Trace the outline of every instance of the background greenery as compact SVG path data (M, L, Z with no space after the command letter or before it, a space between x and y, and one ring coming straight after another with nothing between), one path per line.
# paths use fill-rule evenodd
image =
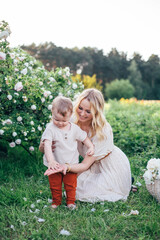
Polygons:
M0 176L1 180L0 189L1 193L0 204L0 214L1 218L0 225L0 233L1 239L48 239L69 239L102 240L123 239L156 240L160 239L160 205L147 191L144 183L143 176L147 161L151 158L158 158L160 155L160 138L159 134L160 122L160 104L150 102L138 102L133 99L132 100L110 101L105 105L105 114L113 129L115 145L121 148L127 155L131 164L132 174L135 179L135 184L138 182L142 184L136 193L131 192L126 202L120 201L114 203L108 202L103 202L94 204L77 202L78 208L74 211L69 211L65 206L65 200L63 197L63 204L55 211L51 211L49 207L50 203L48 201L51 197L48 181L47 177L43 175L45 168L42 163L42 155L37 150L35 158L30 157L27 152L24 152L20 146L15 149L8 148L8 145L1 141L0 166ZM63 229L69 231L70 236L61 235L60 232ZM139 215L128 215L132 210L139 210ZM42 223L38 222L39 218L45 219ZM31 208L32 203L35 207Z
M81 49L75 48L71 49L67 48L57 47L54 43L50 42L45 43L36 46L34 43L28 46L22 46L23 49L27 51L38 60L42 61L46 69L50 70L57 67L64 67L69 66L72 70L74 76L77 72L81 74L82 78L90 76L91 78L94 74L96 75L97 83L102 85L103 89L103 93L105 93L106 83L108 84L117 79L128 79L135 89L134 95L133 96L139 99L160 99L160 58L156 55L152 55L145 61L140 54L134 53L132 58L128 59L126 53L122 52L118 52L115 48L110 51L106 56L103 51L95 48L85 47ZM94 82L92 86L96 86Z

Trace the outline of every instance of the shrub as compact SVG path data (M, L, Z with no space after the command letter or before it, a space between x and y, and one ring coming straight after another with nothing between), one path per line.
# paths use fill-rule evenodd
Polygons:
M118 100L122 98L129 98L133 97L134 92L134 88L132 84L127 80L122 79L120 80L117 79L108 84L106 84L105 93L105 97L108 99L116 99Z
M75 99L77 94L83 89L83 84L78 82L73 82L71 78L70 69L67 67L63 69L58 67L55 71L48 72L41 63L21 49L20 47L11 49L6 39L10 32L8 25L5 21L0 23L0 100L1 98L0 107L0 138L9 142L10 147L15 147L16 145L20 145L28 151L34 151L34 148L38 146L41 135L45 127L46 123L50 121L51 117L51 101L58 95L62 95L69 97L73 100Z

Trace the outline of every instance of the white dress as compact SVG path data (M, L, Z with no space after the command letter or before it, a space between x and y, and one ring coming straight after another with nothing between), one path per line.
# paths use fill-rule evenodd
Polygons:
M95 154L96 160L94 164L86 171L82 173L78 176L77 183L76 199L81 201L88 202L109 201L114 202L120 200L126 200L129 194L131 187L131 175L130 164L126 156L119 148L115 146L113 142L113 138L112 129L108 122L107 125L103 130L108 137L101 141L98 140L97 136L95 136L91 139L95 147ZM79 143L79 152L84 158L87 149L82 143ZM111 153L106 157L99 161L97 161L103 157L109 153Z

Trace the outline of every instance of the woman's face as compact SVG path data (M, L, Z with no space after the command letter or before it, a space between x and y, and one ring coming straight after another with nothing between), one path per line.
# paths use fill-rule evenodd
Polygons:
M79 117L79 121L84 123L87 122L91 121L92 119L91 108L90 103L87 99L83 99L80 103L77 110L77 113Z

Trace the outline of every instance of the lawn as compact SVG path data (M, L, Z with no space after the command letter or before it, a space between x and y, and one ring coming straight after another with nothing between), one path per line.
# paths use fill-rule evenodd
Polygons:
M1 218L0 225L0 233L1 239L34 239L36 240L41 239L45 240L56 239L82 239L89 240L132 239L147 240L160 239L160 205L148 192L145 186L143 176L147 162L151 158L160 158L160 136L159 132L160 126L160 103L145 104L137 102L121 102L111 101L106 104L105 111L106 117L112 126L114 134L114 139L115 145L119 147L125 152L129 159L131 165L132 175L135 179L134 184L138 184L138 192L135 193L131 192L127 201L119 201L114 203L108 202L102 202L94 204L84 203L77 201L77 209L73 211L68 210L65 205L65 198L63 198L63 202L61 206L53 212L50 208L50 201L51 197L48 180L43 174L46 169L42 163L42 156L39 152L33 157L19 147L13 149L9 148L7 143L0 141L1 148L0 157L0 179L1 177L0 190L1 194L0 201L0 214ZM137 215L130 214L132 210L136 210L140 213Z

